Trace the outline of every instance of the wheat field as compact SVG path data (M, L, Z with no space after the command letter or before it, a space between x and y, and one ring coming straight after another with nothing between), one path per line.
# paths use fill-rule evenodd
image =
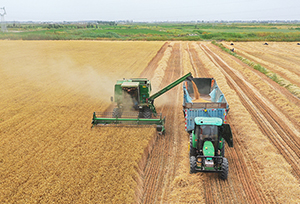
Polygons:
M299 157L299 100L269 79L208 42L126 42L96 41L0 41L0 93L0 203L208 203L299 203L299 187L300 169L298 165ZM234 136L234 148L226 147L225 155L229 162L229 175L226 181L219 180L216 174L207 173L189 174L189 136L184 129L184 118L182 114L182 88L179 86L155 100L155 107L166 116L166 135L158 136L154 127L103 126L90 129L93 111L105 111L112 108L110 98L113 94L114 85L118 79L136 77L146 77L152 81L153 93L188 72L192 73L194 77L212 77L216 79L230 106L228 117ZM273 69L275 73L285 76L291 80L291 75L298 81L300 61L297 47L289 48L292 43L280 43L265 47L259 43L241 43L236 45L237 52ZM249 102L252 95L257 95L255 103L265 105L263 109L271 108L267 114L258 110L259 106L251 107ZM259 120L269 114L275 123ZM235 86L230 77L241 81ZM283 125L282 129L276 125Z
M1 41L0 63L0 108L0 199L0 203L46 203L77 203L98 202L102 203L124 201L130 203L136 200L137 173L139 169L139 163L149 142L156 136L156 130L152 127L141 128L113 127L96 128L90 129L93 111L104 111L110 104L110 98L113 94L113 86L117 79L125 77L138 77L162 45L162 42L116 42L63 41Z

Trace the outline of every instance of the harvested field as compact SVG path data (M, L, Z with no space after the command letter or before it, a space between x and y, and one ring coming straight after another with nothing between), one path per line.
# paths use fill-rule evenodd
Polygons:
M4 203L34 203L38 202L71 203L242 203L300 203L300 151L300 103L299 99L267 77L224 52L209 42L148 42L30 41L2 41L0 73L1 84L0 109L0 201ZM104 127L89 129L93 111L109 110L111 105L109 100L113 93L113 86L118 78L146 77L151 80L154 90L159 90L187 72L192 72L194 77L214 77L230 105L228 120L233 130L234 148L225 147L225 155L229 162L229 180L221 181L216 174L208 173L189 174L189 136L184 129L184 119L182 113L182 89L180 85L155 100L156 109L166 116L166 135L158 137L153 127ZM286 43L270 43L270 47L255 43L235 43L235 50L248 59L258 62L282 76L287 76L290 81L294 80L288 73L297 77L300 61L299 48Z

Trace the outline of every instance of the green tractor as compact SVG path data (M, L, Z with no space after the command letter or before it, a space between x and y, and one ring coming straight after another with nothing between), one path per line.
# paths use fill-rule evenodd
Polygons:
M205 172L212 172L219 173L220 179L226 180L228 176L228 162L224 154L225 140L229 147L233 147L233 143L231 129L229 124L224 124L221 118L215 117L195 117L194 122L195 120L194 129L190 135L190 173Z

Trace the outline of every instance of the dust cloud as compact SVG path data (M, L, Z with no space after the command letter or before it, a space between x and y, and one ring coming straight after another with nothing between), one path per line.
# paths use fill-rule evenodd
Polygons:
M105 72L101 72L96 68L89 66L84 66L79 68L70 66L73 62L60 62L58 68L59 69L54 70L54 74L59 78L58 83L74 92L79 94L83 94L92 98L93 99L100 99L106 102L110 102L110 98L114 93L114 86L117 80L113 77L109 76L109 74Z
M29 61L21 65L2 68L2 69L7 76L11 78L19 79L19 84L25 88L30 88L35 87L44 92L51 90L53 90L59 94L59 92L77 95L82 95L92 99L100 100L103 102L109 102L114 93L114 85L118 79L108 70L101 70L101 67L95 67L76 64L73 59L67 56L61 56L57 59L51 58L41 60Z

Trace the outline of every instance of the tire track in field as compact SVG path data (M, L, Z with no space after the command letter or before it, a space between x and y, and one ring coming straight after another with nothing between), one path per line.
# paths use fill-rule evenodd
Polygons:
M261 202L260 198L257 194L258 187L254 185L254 182L251 178L249 171L243 167L247 166L246 162L238 155L241 155L240 146L237 144L236 139L237 136L233 127L234 148L229 148L226 144L226 149L225 153L228 155L227 158L229 162L230 167L229 176L227 181L223 181L218 178L217 174L209 173L203 174L207 176L206 177L205 184L209 185L204 185L206 197L206 202L209 203L232 202L239 202L247 197L246 201L255 201L256 204ZM198 72L201 73L201 77L211 77L208 72L201 60L194 49L190 49L190 55L192 55L191 59L195 62L192 63L197 65ZM239 182L242 185L238 185Z
M140 77L144 77L150 79L153 77L155 69L157 68L159 62L162 58L167 48L170 44L171 43L166 42L158 51L154 58L149 62L147 66L140 75Z
M177 115L174 110L174 103L167 103L161 107L157 107L158 111L163 113L166 117L166 134L158 137L154 145L154 147L148 159L144 172L145 176L144 181L144 194L142 199L142 203L153 203L162 202L167 199L168 191L168 187L172 181L174 177L174 173L176 166L174 161L177 153L176 141L178 140L178 135L177 131L178 125L175 121L177 121ZM160 89L164 87L180 77L181 77L181 59L180 44L175 43L173 47L171 56L168 62L168 66L165 72L164 79L161 84ZM174 88L165 94L169 102L178 101L178 89Z
M161 59L162 59L163 55L169 44L169 43L165 42L162 47L157 51L157 53L151 60L148 64L147 66L142 72L139 77L144 78L151 79L153 77L156 67L157 69L158 63ZM112 104L108 105L110 106L106 108L104 112L112 112L115 106L116 105L112 103Z
M300 180L300 166L299 168L300 156L299 158L300 153L298 141L299 140L295 132L285 125L285 123L266 103L258 93L254 91L254 89L249 87L249 85L239 76L231 68L206 46L201 46L214 63L219 67L222 72L226 77L231 87L236 91L240 98L243 104L246 108L251 114L253 119L259 126L262 132L265 134L284 157L288 163L292 166L292 172L297 179Z
M155 190L150 190L153 189L157 189L158 187L157 183L153 180L152 175L156 178L160 177L161 173L161 163L163 163L165 157L161 157L161 154L155 154L151 153L149 157L152 157L151 161L148 160L144 171L144 175L143 182L145 187L146 185L146 188L142 188L144 191L142 197L142 202L147 203L148 203L148 200L151 201L154 199L157 199L157 194ZM157 53L148 64L146 68L144 69L140 75L140 77L150 79L154 76L155 70L156 70L161 59L162 59L167 48L171 44L166 42L158 51ZM166 141L163 137L159 136L155 140L152 152L159 152L164 149L166 145ZM112 104L103 112L112 112L112 111L116 105ZM157 110L158 113L161 110Z
M205 66L201 59L199 57L196 51L194 46L189 46L188 44L188 51L190 58L191 63L193 66L194 71L195 69L196 76L193 77L197 77L199 78L203 77L212 77L207 70L207 69L204 68Z

